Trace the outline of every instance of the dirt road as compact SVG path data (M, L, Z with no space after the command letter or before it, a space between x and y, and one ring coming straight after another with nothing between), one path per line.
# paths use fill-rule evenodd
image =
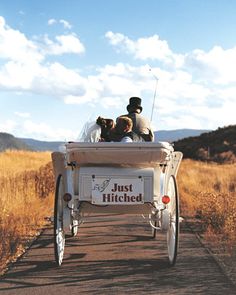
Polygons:
M61 267L57 267L54 261L52 228L48 228L32 246L30 250L0 280L0 294L21 295L36 294L103 294L174 294L236 294L236 290L207 250L203 248L195 236L188 228L184 222L181 224L180 247L176 267L169 268L166 252L166 236L158 232L156 240L151 239L151 229L141 216L130 216L114 215L112 216L95 216L83 224L77 237L69 237L66 242L66 248L64 260Z

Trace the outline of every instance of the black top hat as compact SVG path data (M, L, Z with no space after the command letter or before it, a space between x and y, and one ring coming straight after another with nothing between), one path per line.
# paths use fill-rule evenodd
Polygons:
M141 99L142 98L136 97L131 97L129 100L129 105L127 105L127 109L129 113L130 110L140 109L141 113L142 112Z

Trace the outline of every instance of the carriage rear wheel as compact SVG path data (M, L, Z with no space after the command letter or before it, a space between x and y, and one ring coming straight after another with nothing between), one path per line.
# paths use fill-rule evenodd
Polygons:
M170 216L170 221L169 226L167 232L167 243L169 262L172 267L175 264L177 257L179 238L179 199L176 181L175 177L172 175L169 180L168 186L168 190L167 194L170 198L170 202L167 206Z
M64 188L63 179L62 175L59 175L57 179L56 186L55 200L54 207L54 247L55 259L59 267L62 263L64 253L65 243L65 233L63 227L63 200Z

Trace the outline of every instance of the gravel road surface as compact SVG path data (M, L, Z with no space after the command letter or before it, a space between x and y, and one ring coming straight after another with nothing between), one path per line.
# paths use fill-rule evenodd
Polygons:
M43 233L21 259L11 267L7 273L0 280L0 294L19 295L58 294L137 294L166 294L210 294L214 295L221 294L236 294L235 288L214 259L202 245L184 222L181 225L180 244L177 262L174 267L169 267L167 258L166 235L158 231L156 239L151 239L151 229L147 222L140 216L118 215L97 215L88 219L80 228L77 237L67 237L65 254L62 267L57 267L54 260L53 237L52 227L45 229Z

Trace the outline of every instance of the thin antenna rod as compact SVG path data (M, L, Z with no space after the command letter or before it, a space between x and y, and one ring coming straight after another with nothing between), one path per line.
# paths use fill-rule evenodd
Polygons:
M152 72L152 74L156 80L155 87L154 95L153 99L153 103L152 108L150 121L152 122L153 114L155 106L155 102L156 98L157 88L158 80L159 80L156 75L154 75L151 68L148 70Z

